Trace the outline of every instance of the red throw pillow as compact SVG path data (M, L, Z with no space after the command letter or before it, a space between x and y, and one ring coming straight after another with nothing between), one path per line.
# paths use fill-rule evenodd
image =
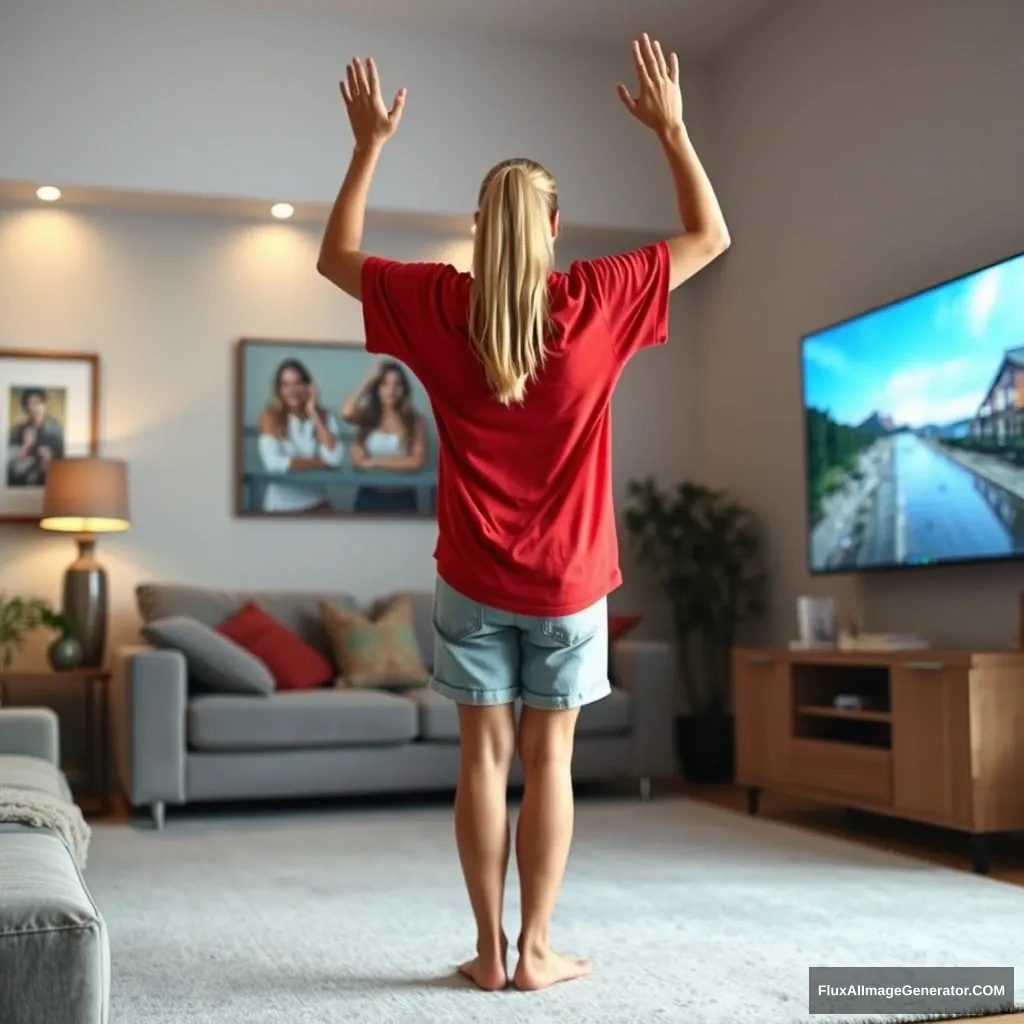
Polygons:
M634 614L610 614L608 627L609 633L609 641L614 642L621 639L634 629L640 623L642 616Z
M327 684L334 678L335 672L329 661L255 603L249 603L217 627L217 632L236 643L264 662L276 682L277 690L301 690L317 688Z

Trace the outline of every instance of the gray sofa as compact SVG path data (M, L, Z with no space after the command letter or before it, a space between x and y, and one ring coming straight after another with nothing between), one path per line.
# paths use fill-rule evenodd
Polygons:
M162 826L166 805L235 800L453 790L458 772L457 714L454 704L426 689L403 693L332 688L257 696L202 693L192 684L182 652L142 644L117 651L111 697L117 771L122 792L133 808L149 808L156 828ZM632 779L646 799L652 779L676 773L672 732L674 660L669 645L652 642L618 642L612 653L615 687L611 696L581 711L573 768L576 781ZM318 608L322 600L344 607L358 606L350 595L336 592L230 591L179 584L145 584L136 589L137 603L144 623L183 615L214 627L251 600L334 662ZM432 662L432 593L411 591L417 639L427 668Z
M110 954L107 928L88 891L72 854L55 832L13 822L0 822L0 1020L5 1024L105 1024L110 1012ZM59 769L59 730L57 716L49 709L0 709L0 786L42 791L70 802L72 797L65 778Z

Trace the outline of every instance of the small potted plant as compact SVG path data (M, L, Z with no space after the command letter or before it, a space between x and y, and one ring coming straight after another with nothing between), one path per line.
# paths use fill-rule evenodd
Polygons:
M629 483L625 523L640 565L650 570L671 607L683 681L682 708L676 720L677 751L686 776L693 782L729 782L733 776L733 723L731 709L731 655L740 625L763 612L766 574L762 570L762 533L754 514L725 493L691 482L682 482L672 491L662 491L652 478Z
M23 648L27 636L40 625L45 603L39 600L14 597L10 598L0 595L0 669L9 669L15 653Z
M68 617L54 610L45 600L15 597L7 598L0 594L0 669L9 669L15 653L21 650L29 634L42 627L58 632L58 636L47 648L48 661L56 672L78 667L82 654L81 644L73 635L73 624Z
M42 611L40 617L40 625L59 634L47 647L47 660L54 671L68 671L78 667L81 661L83 653L82 645L74 634L74 623L71 617L46 606Z

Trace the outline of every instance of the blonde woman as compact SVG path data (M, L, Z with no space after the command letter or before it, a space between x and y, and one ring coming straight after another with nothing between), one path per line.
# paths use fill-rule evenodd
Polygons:
M302 472L338 468L344 456L337 419L319 404L317 387L307 367L298 359L287 359L280 364L275 373L270 398L259 419L258 453L265 471L283 479L267 483L264 492L262 511L283 514L326 512L330 510L326 487L302 482Z
M387 110L373 60L351 62L341 88L355 139L354 154L324 234L318 271L363 304L367 350L407 364L429 394L440 438L434 689L459 703L461 764L455 803L455 836L477 930L476 956L459 969L481 989L500 990L509 980L502 908L510 847L505 788L517 747L525 774L515 845L522 907L514 985L528 991L581 977L590 971L588 962L555 952L549 942L550 921L569 853L574 815L570 768L578 709L609 693L606 595L621 583L612 499L610 400L621 371L633 354L667 341L669 293L727 249L729 239L721 210L683 123L678 62L645 36L632 44L639 94L618 86L624 106L659 140L674 182L681 223L665 241L628 253L573 264L565 274L553 269L560 210L555 180L543 167L528 159L507 160L488 173L479 192L472 274L439 264L394 262L361 252L366 198L376 163L403 114L405 89ZM517 734L513 702L524 705Z

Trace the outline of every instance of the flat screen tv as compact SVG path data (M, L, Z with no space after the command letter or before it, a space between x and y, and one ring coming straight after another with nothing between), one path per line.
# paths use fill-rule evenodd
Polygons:
M1008 559L1024 554L1024 253L803 337L801 344L809 561L812 574L888 570L903 567Z

